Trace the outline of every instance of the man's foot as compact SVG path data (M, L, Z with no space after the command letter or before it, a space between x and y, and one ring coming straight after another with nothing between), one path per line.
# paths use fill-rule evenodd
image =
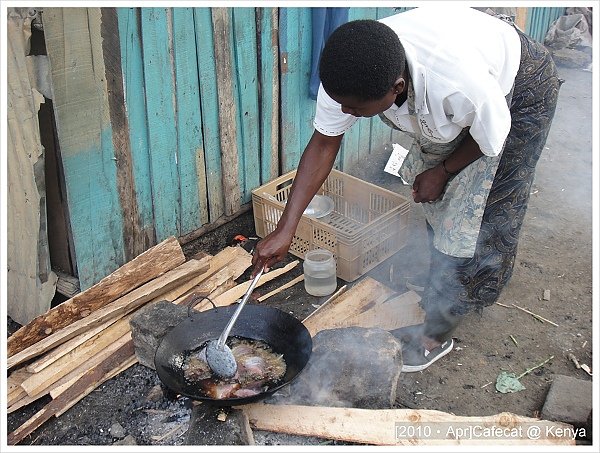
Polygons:
M422 342L424 329L424 324L415 324L417 325L406 326L389 332L401 341L403 349L407 343L413 343L418 344Z
M404 372L414 372L421 371L427 368L433 363L450 352L453 348L453 339L451 338L441 343L438 343L437 345L430 343L425 346L422 344L416 344L413 342L403 344L402 351L402 355L403 365L401 371Z

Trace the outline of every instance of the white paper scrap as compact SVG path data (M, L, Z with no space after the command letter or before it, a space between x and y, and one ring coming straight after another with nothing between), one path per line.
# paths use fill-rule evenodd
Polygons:
M384 171L395 176L400 177L399 172L400 168L406 157L409 151L409 150L399 144L395 143L393 145L393 150L384 169ZM406 183L403 179L403 183L406 184Z

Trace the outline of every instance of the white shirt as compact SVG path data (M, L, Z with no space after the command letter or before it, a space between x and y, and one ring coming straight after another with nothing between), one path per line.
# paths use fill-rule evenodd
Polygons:
M500 153L511 126L511 118L505 97L511 90L519 67L521 48L520 39L515 29L503 21L471 8L438 6L432 7L425 6L379 20L396 32L404 48L415 93L415 111L421 134L433 142L446 143L456 138L463 128L470 127L470 133L485 155L495 156ZM321 86L319 90L314 125L315 129L327 136L341 135L353 125L358 118L342 112L340 104L331 99ZM394 105L383 114L403 131L414 132L405 102L401 107Z

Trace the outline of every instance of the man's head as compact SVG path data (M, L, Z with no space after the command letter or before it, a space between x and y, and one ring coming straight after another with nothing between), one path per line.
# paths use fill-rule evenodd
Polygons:
M363 101L371 101L383 99L396 84L399 78L403 75L406 63L404 50L397 35L391 28L384 24L373 20L358 20L346 23L337 28L328 39L323 50L320 61L319 74L325 91L332 97L348 97Z

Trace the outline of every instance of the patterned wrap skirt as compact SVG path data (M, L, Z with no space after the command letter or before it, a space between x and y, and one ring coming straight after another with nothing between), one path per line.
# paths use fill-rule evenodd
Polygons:
M514 84L510 108L512 122L486 204L473 258L457 258L440 252L432 245L428 288L423 295L422 307L427 311L429 305L442 306L455 316L461 316L473 310L479 310L496 302L503 288L512 275L520 231L527 208L536 165L546 141L555 111L561 81L551 56L543 45L534 41L517 29L521 42L521 62ZM430 229L430 242L434 238Z

